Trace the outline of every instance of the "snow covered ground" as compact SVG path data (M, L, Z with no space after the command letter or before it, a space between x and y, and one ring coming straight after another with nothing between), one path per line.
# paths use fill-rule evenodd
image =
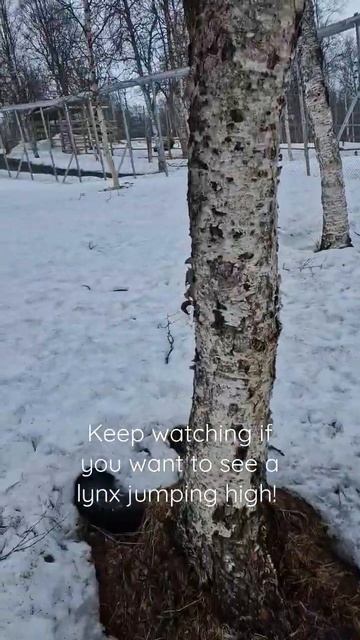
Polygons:
M96 582L93 568L86 560L89 551L84 543L76 541L75 508L71 505L73 481L80 470L82 457L128 457L129 447L107 450L88 444L88 424L150 428L158 423L167 427L187 417L191 392L190 360L192 356L192 334L187 317L179 310L184 290L185 259L190 255L185 200L185 170L174 171L168 180L165 176L143 177L119 192L104 191L102 181L59 185L49 181L8 180L3 174L0 178L0 249L2 294L0 304L0 495L0 559L0 602L0 637L9 640L94 640L102 636L97 619ZM169 313L176 345L167 366L164 360L169 349L166 326ZM122 473L127 482L132 480L126 464ZM129 288L126 292L113 291L120 288Z
M124 482L133 481L128 464L129 446L92 445L87 440L89 423L143 428L147 433L155 424L164 427L187 422L191 402L193 342L191 322L180 310L184 290L185 260L189 254L185 168L172 168L169 178L159 174L133 179L120 192L104 191L103 181L91 180L60 185L48 178L31 182L28 175L15 182L0 172L0 273L2 288L0 309L0 636L10 640L101 640L102 632L97 620L96 580L86 544L77 540L75 508L71 504L72 484L84 457L120 457L125 461L119 478ZM302 159L288 164L285 153L280 192L280 257L283 332L280 339L276 381L272 405L276 433L273 444L284 452L277 481L298 491L322 510L347 548L360 565L360 404L358 398L360 371L357 345L360 341L359 253L360 179L347 181L354 248L314 254L321 227L319 176L306 178ZM168 365L164 361L169 349L166 326L168 319L175 341ZM146 441L153 455L161 454L152 442ZM131 457L147 455L140 451Z

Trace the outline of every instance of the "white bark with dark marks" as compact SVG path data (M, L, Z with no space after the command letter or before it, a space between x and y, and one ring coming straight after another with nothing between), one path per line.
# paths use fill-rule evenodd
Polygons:
M339 147L333 128L333 122L328 93L322 67L322 53L316 30L314 8L312 0L307 0L302 26L302 36L299 43L300 60L307 111L313 128L316 152L320 168L322 195L323 217L323 228L320 249L339 248L351 246L346 198L342 164Z
M198 1L185 3L191 40L192 91L190 111L189 205L194 283L196 352L193 403L189 426L196 428L243 427L252 429L252 441L247 450L227 442L190 443L184 481L191 488L217 490L217 504L212 508L198 501L180 506L178 533L202 581L212 583L227 621L242 630L238 638L250 638L250 631L260 633L285 627L283 622L275 619L278 600L276 574L266 548L266 520L262 508L246 508L243 502L226 501L225 485L237 490L257 489L265 481L264 466L267 454L266 441L261 441L259 428L270 420L269 405L275 370L275 356L278 336L277 201L279 132L285 79L303 5L303 0L237 0ZM236 457L258 461L258 473L219 473L219 463L226 458L232 460ZM194 473L189 462L190 456L209 459L214 467L210 473Z

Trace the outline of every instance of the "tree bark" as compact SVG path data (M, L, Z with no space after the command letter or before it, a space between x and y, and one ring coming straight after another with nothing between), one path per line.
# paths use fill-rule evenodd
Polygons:
M345 189L341 158L338 143L334 132L328 92L322 69L322 53L316 30L313 0L307 0L302 27L302 35L299 45L301 70L304 84L306 106L313 129L316 153L320 168L323 214L323 228L320 249L339 248L351 246Z
M189 489L214 490L217 504L210 506L199 500L179 505L178 536L202 583L211 583L226 622L237 628L237 638L252 638L255 633L266 633L266 637L288 638L285 621L281 620L276 574L266 547L266 515L260 504L251 508L235 496L241 487L243 492L266 488L265 465L267 454L266 439L261 439L261 426L270 422L269 405L275 370L275 357L278 335L277 200L279 133L285 78L303 6L303 0L252 1L217 0L213 2L187 0L185 4L190 35L190 55L192 91L190 111L189 185L190 230L192 241L193 290L196 346L193 402L189 425L203 431L208 424L220 435L220 426L240 430L242 426L252 431L249 447L238 447L239 443L210 440L202 444L190 441L186 458L184 482ZM222 459L256 460L257 472L220 473L219 466ZM213 468L208 472L193 471L192 456L210 459Z

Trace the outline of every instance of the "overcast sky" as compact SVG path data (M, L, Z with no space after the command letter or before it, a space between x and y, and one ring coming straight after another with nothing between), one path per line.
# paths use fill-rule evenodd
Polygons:
M354 13L359 12L360 14L360 0L346 0L346 2L344 2L344 9L342 13L344 17L348 17L354 15Z

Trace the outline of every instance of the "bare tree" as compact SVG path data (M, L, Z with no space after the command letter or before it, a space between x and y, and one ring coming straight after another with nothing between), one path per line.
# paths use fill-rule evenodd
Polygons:
M58 95L67 95L79 89L75 71L76 61L79 57L79 42L81 35L78 24L67 11L62 10L56 0L23 0L21 4L21 13L24 26L24 35L30 52L40 59L45 65L55 84Z
M329 96L322 69L322 52L317 36L313 4L312 0L307 0L302 27L302 35L299 47L302 74L304 85L307 109L314 133L315 147L320 168L323 212L323 228L320 249L347 247L351 245L343 172L339 146L334 133L332 115L329 103Z
M38 99L46 95L46 79L43 68L36 61L30 60L24 51L22 36L22 21L16 6L9 0L0 0L0 104L19 103Z
M180 0L158 0L153 2L153 9L158 19L158 27L163 57L163 66L167 69L173 69L182 67L186 65L188 40L182 3ZM181 145L182 154L185 159L188 153L188 145L189 129L187 121L188 119L188 107L185 95L185 88L183 80L179 79L169 81L168 91L164 91L170 112L173 118Z
M21 101L24 96L20 81L20 73L17 46L17 31L14 13L12 12L9 0L0 0L0 60L2 68L3 79L3 83L7 82L7 94L10 102L16 103Z
M121 31L121 38L122 60L127 63L131 63L136 73L141 77L151 74L154 69L154 65L159 47L158 18L153 5L153 0L114 0L113 9ZM164 150L162 146L159 128L159 120L156 116L156 104L157 90L156 85L146 84L141 87L147 112L153 129L157 132L159 141L158 150L158 161L159 171L166 171L166 164Z

